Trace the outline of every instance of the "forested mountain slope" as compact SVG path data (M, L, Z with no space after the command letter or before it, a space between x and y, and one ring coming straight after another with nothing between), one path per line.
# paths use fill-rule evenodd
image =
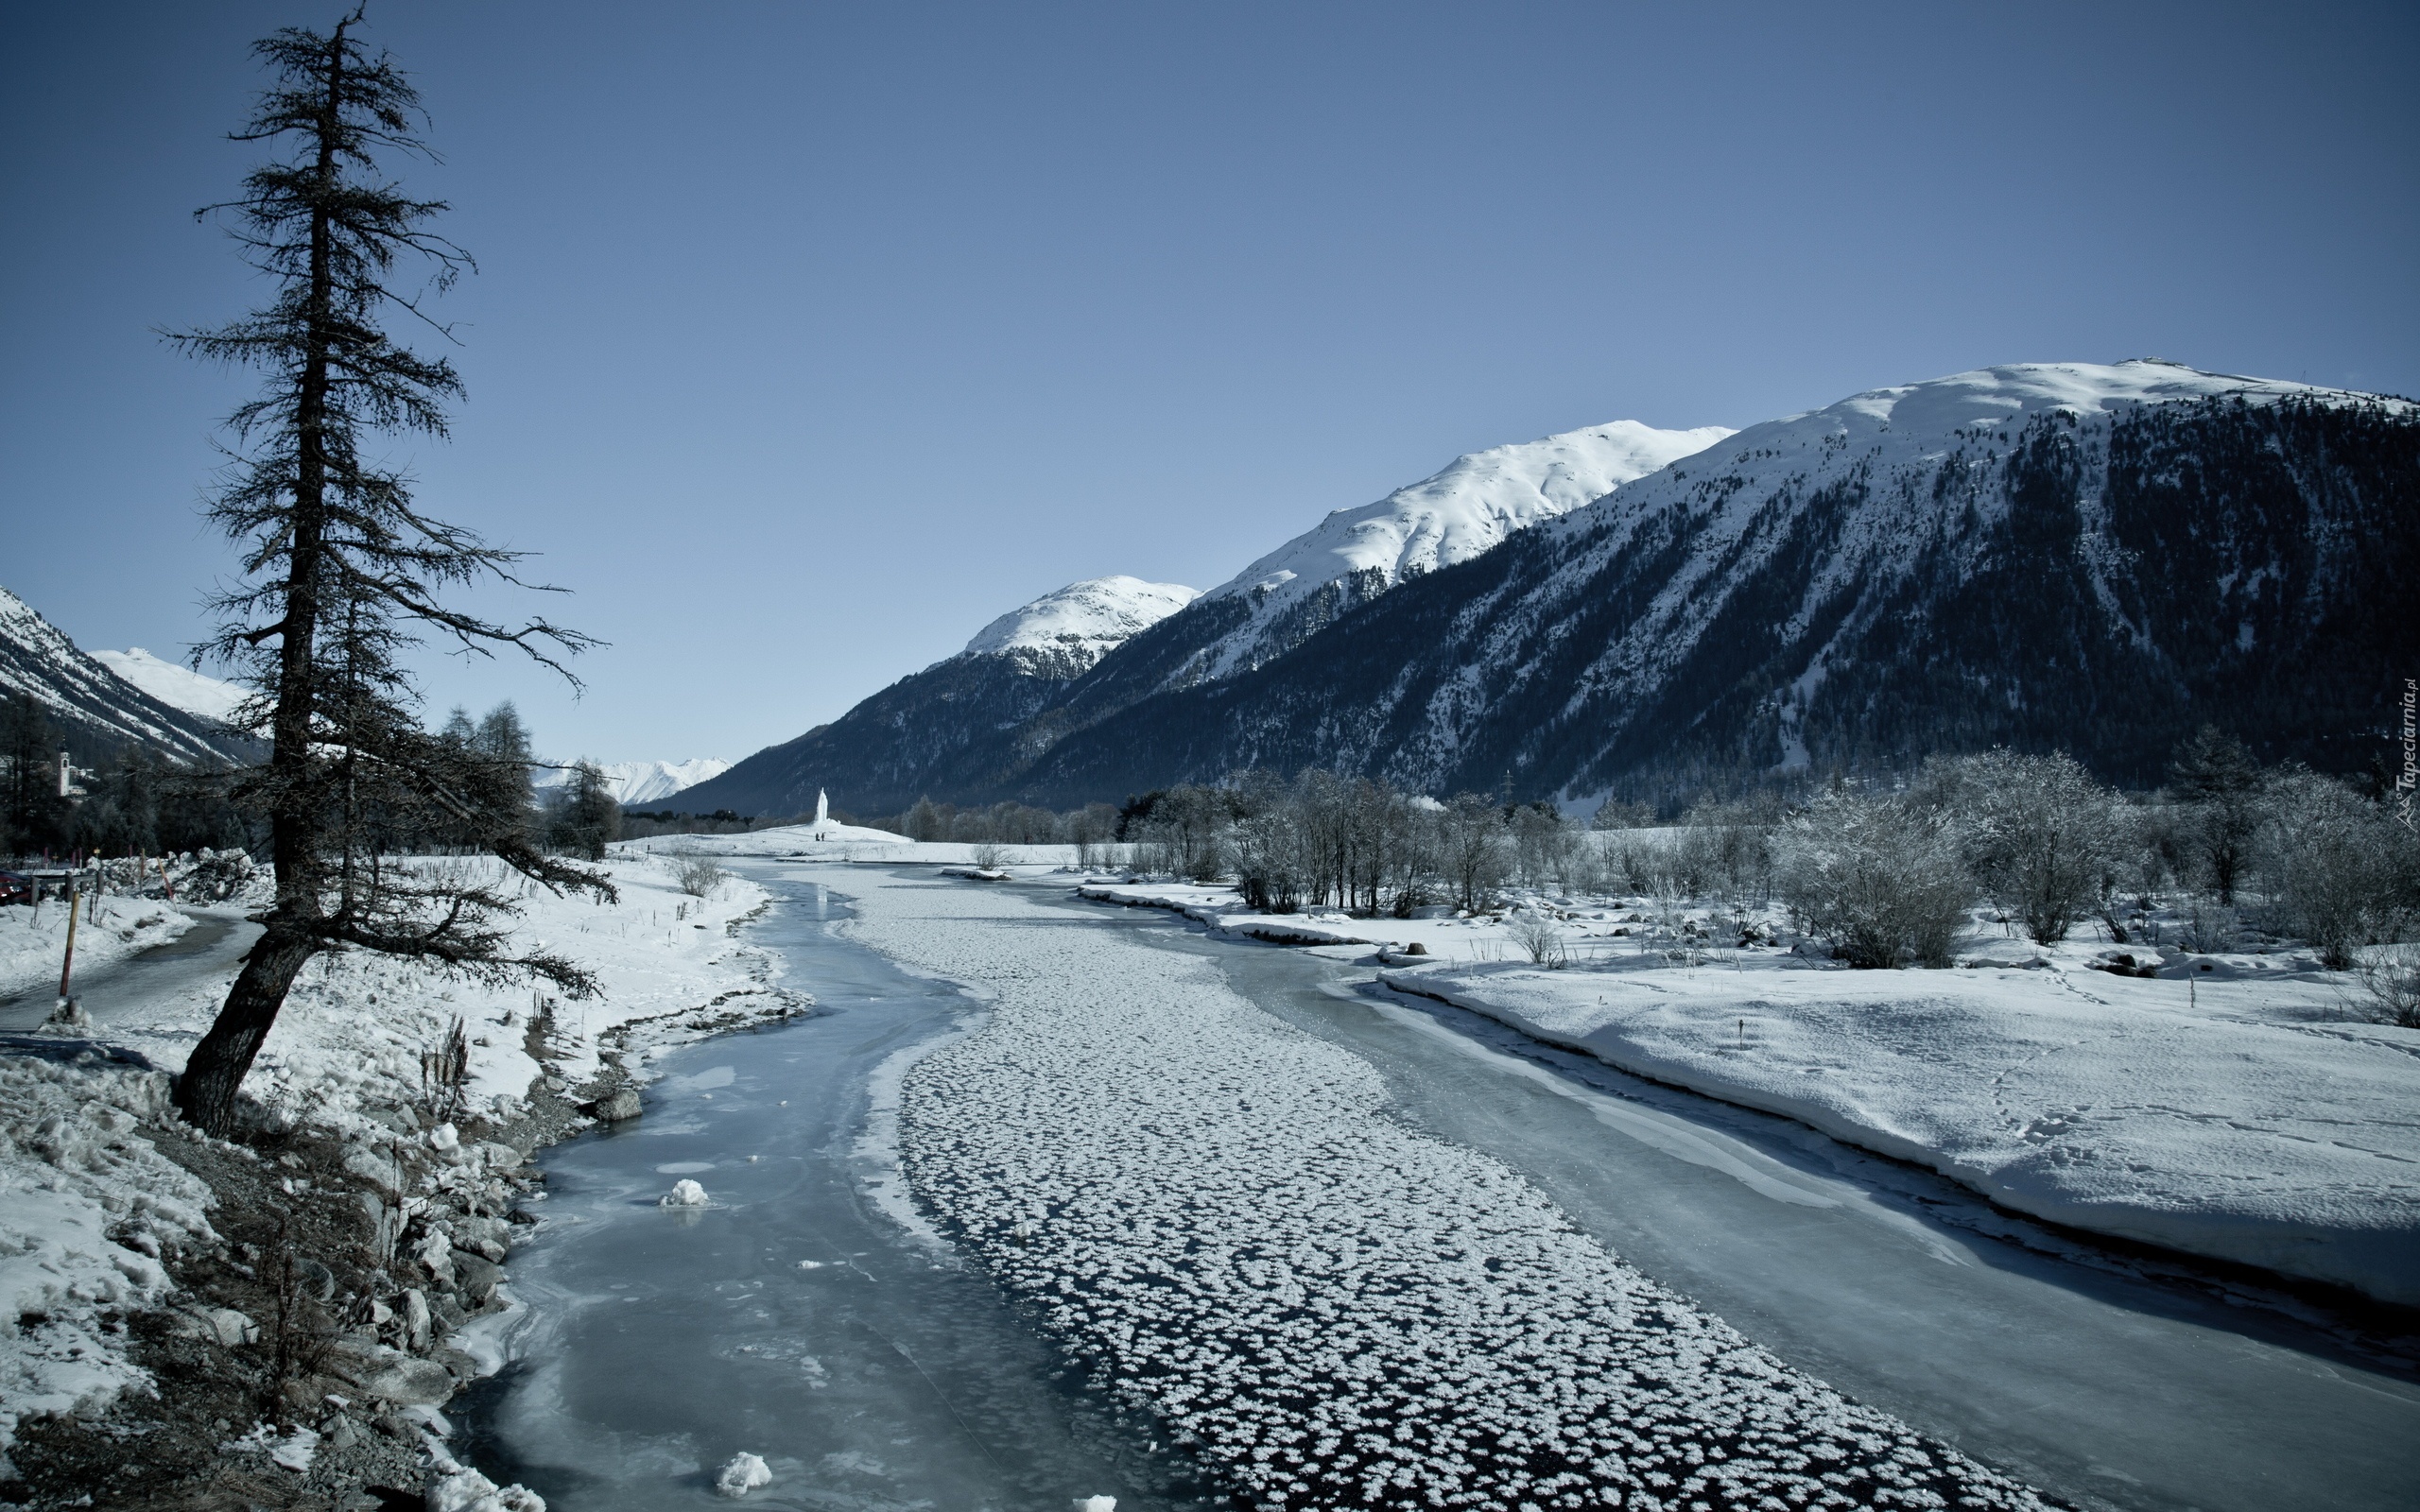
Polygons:
M2420 576L2420 414L2410 402L2213 373L2150 360L2112 365L2012 365L1859 395L1821 410L1753 427L1462 564L1411 579L1266 665L1219 683L1164 690L1069 729L1008 790L1031 801L1065 803L1253 766L1362 770L1435 793L1466 788L1531 797L1663 796L1811 766L1893 767L1937 749L2065 747L2117 781L2152 781L2180 737L2206 720L2239 732L2265 754L2339 769L2363 765L2381 736L2408 651L2408 593Z
M70 639L13 593L0 588L0 696L29 695L58 729L63 746L80 764L95 765L131 744L184 765L209 765L242 756L245 741L216 723L158 699L75 645Z

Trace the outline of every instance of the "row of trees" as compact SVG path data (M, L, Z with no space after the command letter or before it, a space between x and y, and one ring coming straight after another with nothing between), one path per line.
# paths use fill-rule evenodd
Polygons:
M2102 786L2070 758L1998 751L1929 762L1905 790L1889 794L1827 793L1775 832L1774 871L1792 912L1858 964L1944 963L1962 912L1979 896L2037 944L2056 944L2085 919L2097 919L2114 943L2158 942L2163 899L2183 904L2176 927L2188 949L2226 949L2250 926L2308 942L2329 969L2352 968L2361 947L2410 938L2420 926L2420 842L2383 801L2341 780L2293 765L2263 770L2238 742L2206 729L2180 749L2165 792L2133 799Z
M238 800L241 774L235 769L199 770L164 760L131 744L82 779L80 797L60 797L58 781L59 731L37 702L21 693L0 706L0 854L128 856L223 849L257 849L267 834L266 816ZM605 777L591 764L581 763L539 797L528 732L513 704L507 700L476 721L458 707L433 737L458 779L455 806L395 802L386 794L354 795L364 848L388 854L445 853L481 848L483 834L512 833L539 850L596 861L621 833L621 812Z
M913 837L1015 844L1127 842L1132 864L1154 872L1235 883L1256 907L1277 912L1327 906L1368 915L1443 905L1487 907L1509 885L1593 897L1616 892L1712 903L1740 917L1778 902L1802 930L1857 966L1946 965L1978 903L1989 903L2012 931L2049 946L2090 920L2116 944L2178 941L2195 949L2223 949L2250 929L2307 940L2331 969L2353 966L2361 948L2420 932L2420 843L2378 797L2297 765L2263 770L2236 741L2206 730L2179 750L2165 791L2130 797L2100 783L2070 757L1998 751L1932 761L1893 791L1837 786L1797 805L1772 796L1698 805L1674 827L1585 826L1543 804L1515 805L1467 793L1443 802L1367 779L1311 769L1289 781L1250 772L1217 786L1180 786L1059 816L1011 805L964 812L922 802L898 826Z

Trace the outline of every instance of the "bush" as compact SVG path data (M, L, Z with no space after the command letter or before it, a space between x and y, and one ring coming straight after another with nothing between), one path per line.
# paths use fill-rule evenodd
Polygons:
M2420 1030L2420 946L2397 944L2361 953L2350 966L2359 989L2350 1002L2356 1017L2399 1027Z
M1525 953L1532 963L1558 970L1569 964L1565 935L1553 919L1542 913L1523 912L1514 915L1509 923L1508 934L1512 942Z
M2411 928L2420 887L2420 855L2412 835L2379 804L2369 801L2338 781L2304 770L2288 770L2270 783L2262 858L2274 908L2287 927L2311 941L2329 970L2352 970L2359 947L2397 939Z
M1974 890L1944 816L1894 801L1834 792L1794 818L1785 831L1779 870L1783 897L1805 930L1828 945L1836 956L1856 967L1947 966Z
M702 899L713 897L729 875L713 860L705 856L692 854L676 857L676 878L681 890L686 894Z
M1962 858L1977 883L2021 920L2033 942L2047 946L2063 941L2077 921L2090 915L2115 879L2124 831L2118 802L2066 754L2033 757L1999 749L1932 765L1924 783L1927 799L1946 812L1958 833Z

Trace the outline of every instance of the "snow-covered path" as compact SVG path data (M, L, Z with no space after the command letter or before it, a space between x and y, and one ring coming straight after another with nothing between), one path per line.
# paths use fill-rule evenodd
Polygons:
M857 872L820 876L859 900L857 937L916 969L976 986L995 999L989 1027L919 1063L902 1090L902 1152L916 1193L1003 1286L1037 1303L1066 1346L1167 1421L1266 1506L1622 1506L1907 1504L2038 1505L2032 1492L1871 1408L1852 1403L1621 1262L1503 1161L1412 1129L1391 1113L1388 1085L1366 1060L1272 1018L1232 990L1215 966L1026 896Z
M194 921L191 928L176 938L135 954L79 967L74 978L74 994L99 1029L105 1030L120 1019L204 983L217 984L229 979L262 931L260 926L245 919L242 906L230 904L181 910ZM56 1006L55 982L46 980L11 997L0 998L0 1030L25 1030L38 1025Z

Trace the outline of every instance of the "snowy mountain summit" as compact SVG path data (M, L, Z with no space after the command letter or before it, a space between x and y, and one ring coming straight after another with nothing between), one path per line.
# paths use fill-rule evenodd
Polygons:
M0 588L0 696L27 695L57 723L78 761L89 764L131 744L181 764L216 764L241 753L241 739L218 724L216 714L204 714L120 672L105 660L112 654L89 655L14 593ZM156 665L197 682L227 687L146 657Z
M657 760L596 764L615 801L625 806L641 805L666 799L728 771L732 763L713 758L696 758L679 762ZM567 785L573 777L569 763L563 766L541 768L533 773L533 784L542 789Z
M1153 583L1119 574L1074 583L993 620L968 643L961 655L1011 655L1025 675L1066 679L1079 676L1121 644L1194 601L1200 591L1183 585Z
M159 658L139 646L123 651L95 650L90 656L157 700L204 719L223 722L249 696L244 688Z
M1320 524L1259 558L1204 598L1245 600L1251 608L1242 622L1195 655L1172 681L1180 684L1226 678L1279 655L1351 608L1410 577L1476 558L1520 530L1564 514L1732 436L1724 426L1663 431L1630 420L1463 455L1428 478L1396 490L1373 504L1333 510Z

